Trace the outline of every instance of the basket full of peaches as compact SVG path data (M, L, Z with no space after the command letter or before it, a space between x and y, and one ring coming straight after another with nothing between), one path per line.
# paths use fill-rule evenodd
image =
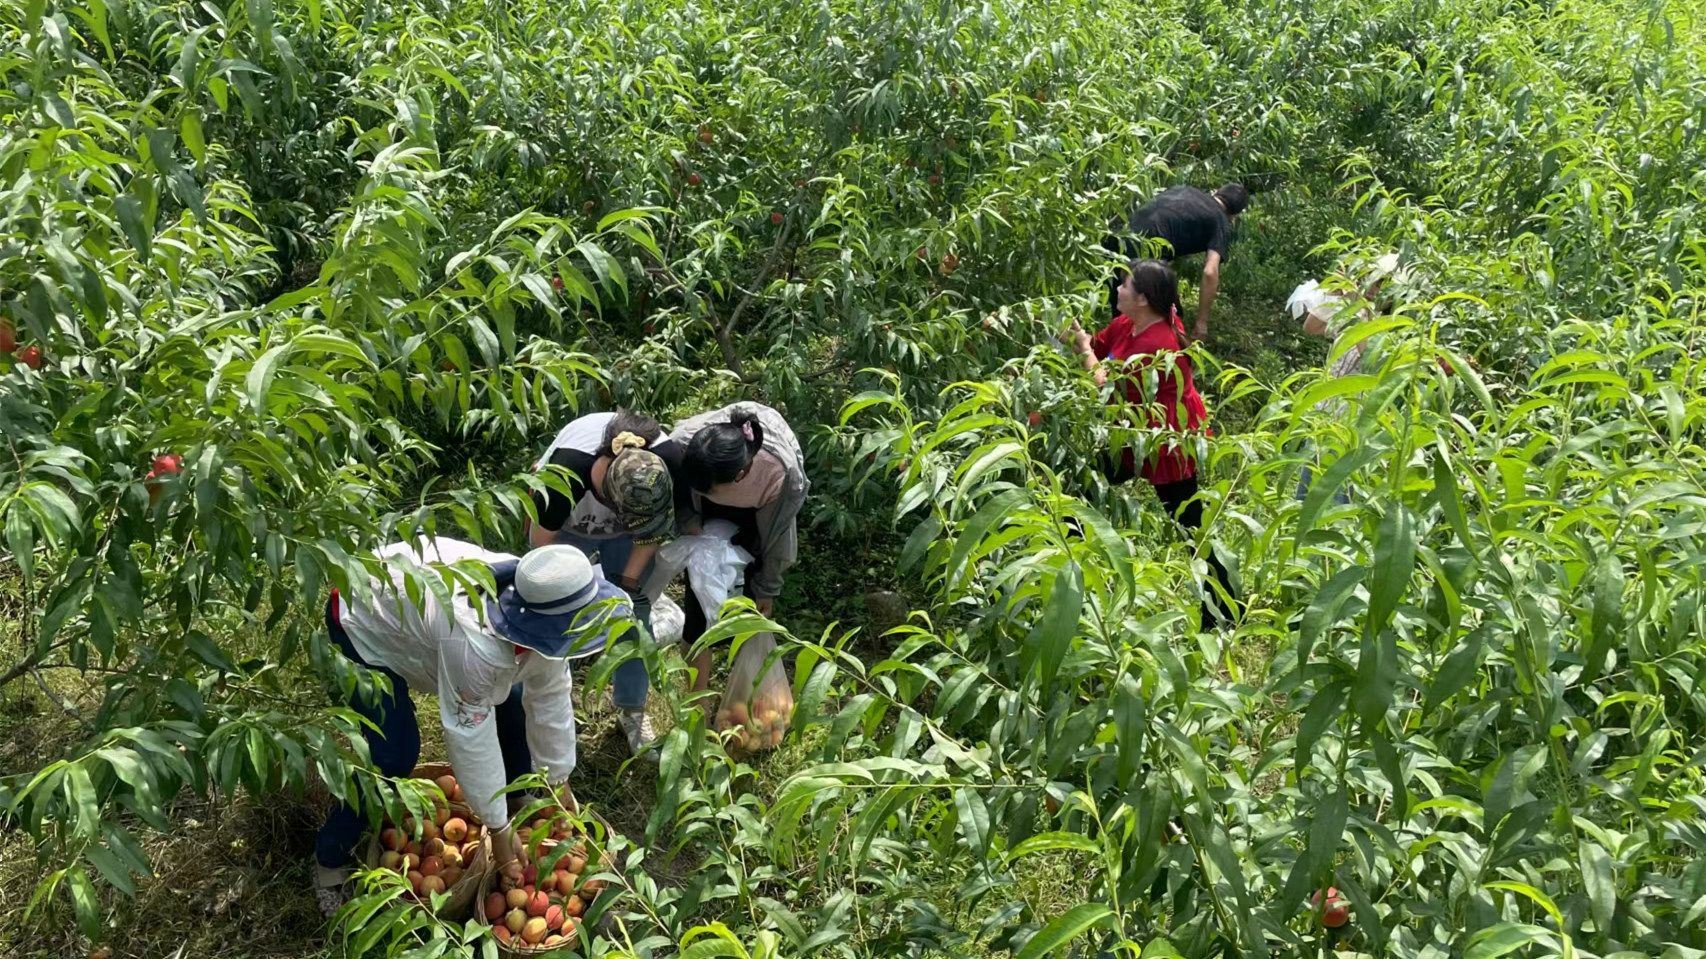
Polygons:
M487 874L482 890L481 917L489 924L503 954L518 956L544 955L573 945L581 934L583 920L599 893L605 889L605 880L591 877L606 865L609 856L588 848L588 837L576 818L560 812L538 816L514 831L520 857Z
M489 867L491 852L488 830L462 801L461 788L447 764L424 764L416 768L412 777L435 782L447 801L436 803L431 816L417 820L406 815L401 823L387 820L367 851L367 867L393 871L409 882L409 897L431 906L435 894L449 894L439 907L439 913L447 918L463 918L471 911Z

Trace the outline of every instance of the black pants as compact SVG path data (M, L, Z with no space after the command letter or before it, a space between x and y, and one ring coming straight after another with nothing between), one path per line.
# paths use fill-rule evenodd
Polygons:
M1167 513L1175 519L1183 530L1193 532L1202 526L1202 501L1195 499L1199 489L1198 479L1193 477L1165 484L1153 484L1153 488ZM1205 557L1216 580L1232 602L1232 610L1225 609L1218 593L1205 585L1200 619L1204 625L1228 625L1237 614L1239 604L1228 572L1210 546ZM1106 462L1106 471L1110 484L1119 485L1136 477L1135 464L1126 462L1125 456L1113 456Z
M704 522L721 519L734 523L737 530L732 542L753 556L755 560L745 569L744 594L750 598L756 598L752 584L762 561L760 552L761 540L757 518L757 509L732 507L705 501L701 515ZM684 575L686 589L686 602L684 607L683 644L688 649L708 629L710 611L703 609L692 587L691 575Z

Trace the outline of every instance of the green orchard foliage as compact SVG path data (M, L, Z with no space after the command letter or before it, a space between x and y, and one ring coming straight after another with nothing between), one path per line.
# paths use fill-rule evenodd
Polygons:
M327 650L319 621L327 587L361 588L375 544L431 531L516 548L540 442L578 408L628 402L662 417L749 395L783 407L811 450L813 537L885 542L923 611L880 639L833 624L809 639L738 604L700 643L720 649L776 629L795 678L795 732L774 759L735 762L682 693L682 665L649 644L627 644L580 678L596 690L623 657L645 657L673 714L643 830L597 837L617 858L580 950L610 956L1120 955L1697 956L1706 951L1706 783L1702 783L1701 376L1703 43L1690 8L1665 1L1343 0L1258 4L515 2L29 1L0 9L0 308L17 331L20 359L0 357L0 524L23 615L1 649L0 690L47 676L79 676L100 704L62 754L0 778L0 824L30 832L42 864L32 909L73 914L92 938L151 871L140 838L171 828L174 797L325 791L419 812L429 795L372 773L352 716L323 694L377 681ZM1051 341L1074 320L1101 320L1107 221L1169 181L1254 187L1196 372L1216 417L1200 451L1207 532L1184 539L1141 489L1108 489L1096 459L1113 442L1153 443ZM1297 281L1390 249L1405 257L1391 312L1353 328L1331 348L1369 347L1361 373L1330 380L1289 321L1260 326ZM492 955L491 937L405 902L394 877L372 874L333 930L348 955ZM1249 609L1233 631L1202 632L1195 612L1211 549L1230 566ZM1332 886L1352 907L1346 927L1324 928L1311 894ZM408 569L415 595L478 571ZM178 474L146 475L160 453L183 456Z

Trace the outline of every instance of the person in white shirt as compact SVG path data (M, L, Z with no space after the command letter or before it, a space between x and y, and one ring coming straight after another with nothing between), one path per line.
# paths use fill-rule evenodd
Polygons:
M387 677L390 693L353 694L348 705L378 728L362 731L374 766L387 777L407 776L419 762L420 738L410 688L435 692L449 760L472 812L493 831L493 854L500 868L518 855L502 790L515 777L537 768L569 803L567 781L576 763L576 729L572 698L571 662L596 654L632 623L632 605L626 593L604 579L582 552L568 545L548 545L519 558L451 539L387 545L375 554L392 565L390 581L374 580L359 598L332 592L326 613L330 639L346 657ZM342 802L333 808L316 841L317 893L323 911L334 911L342 902L355 847L365 827L365 816ZM428 562L457 563L471 560L487 564L497 587L496 596L473 595L453 586L447 603L432 589L422 590L418 606L403 587L409 565Z

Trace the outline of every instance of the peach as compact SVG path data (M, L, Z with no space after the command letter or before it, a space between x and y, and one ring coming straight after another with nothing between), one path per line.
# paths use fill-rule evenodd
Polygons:
M442 805L437 805L434 810L433 823L441 829L445 823L451 818L451 811L448 806Z
M384 869L396 871L403 861L403 855L393 850L388 849L379 856L379 866Z
M561 929L565 914L562 906L558 905L551 905L546 911L544 918L547 926L553 933Z
M470 861L474 858L475 854L479 847L479 841L475 839L462 844L461 851L465 862Z
M404 854L399 865L399 871L405 872L416 871L422 859L416 854Z
M421 837L423 841L423 847L428 843L438 841L440 837L440 831L438 825L435 821L429 819L422 823L422 830Z
M532 886L537 883L539 871L538 866L530 863L523 867L522 881L526 885Z
M485 914L488 922L497 923L502 919L507 909L505 897L501 892L492 892L486 897L485 906Z
M564 901L563 906L566 916L570 918L565 920L565 927L569 926L569 921L573 918L577 918L583 914L585 907L585 902L580 896L571 896Z
M421 849L423 857L437 857L441 856L445 846L444 842L440 839L435 837L427 840L422 844Z
M537 891L530 896L526 905L526 909L530 917L541 917L545 915L550 905L548 894L543 891Z
M468 834L468 827L466 821L459 817L446 819L441 830L442 837L446 843L458 844L464 842Z
M457 781L453 774L446 774L437 777L434 781L440 790L448 798L452 792L456 789Z
M529 898L529 895L526 889L519 887L508 890L505 898L507 906L511 909L519 909L524 908Z
M566 940L561 934L552 934L547 936L543 943L547 947L557 946L563 944Z
M521 933L522 940L529 944L537 944L543 940L547 933L547 927L545 919L541 917L535 917L527 920Z
M380 842L385 849L393 851L401 851L406 843L403 835L398 829L391 827L383 830L380 835Z
M464 794L461 785L455 785L449 798L454 802L463 802L464 798Z
M421 843L415 840L408 840L401 849L406 854L413 855L419 857L422 852L422 848Z
M423 874L415 870L410 870L406 875L412 889L418 894L422 883L425 878Z
M440 878L442 878L447 889L455 886L464 876L464 870L459 866L446 866L440 874Z
M460 867L465 864L460 848L455 846L447 846L439 857L444 867L448 868L453 866Z
M528 918L523 910L519 909L511 909L506 915L504 925L513 933L518 933L523 929L527 922Z
M434 894L446 892L446 885L442 877L437 875L424 876L420 886L420 894L423 899L427 898Z
M511 941L512 935L509 929L503 925L495 925L493 929L494 935L498 942L507 946Z

